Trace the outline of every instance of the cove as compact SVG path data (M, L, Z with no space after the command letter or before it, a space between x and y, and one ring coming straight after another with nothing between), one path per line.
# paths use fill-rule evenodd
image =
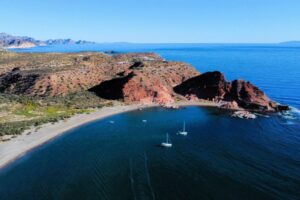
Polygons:
M295 199L299 197L300 176L299 133L299 126L291 126L281 115L275 115L268 117L260 117L255 120L244 120L233 118L217 109L192 106L174 110L170 110L162 108L152 108L124 113L86 124L70 131L50 142L33 150L20 159L0 171L0 199L82 199L251 199ZM171 149L164 149L157 146L165 139L165 133L169 133L173 145ZM186 120L186 128L189 133L186 137L175 134L182 128L182 122Z

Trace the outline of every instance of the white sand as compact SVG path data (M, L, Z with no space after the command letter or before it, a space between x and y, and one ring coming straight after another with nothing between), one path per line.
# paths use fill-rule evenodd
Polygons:
M1 168L23 155L30 150L49 141L54 138L61 135L67 131L89 122L96 120L105 118L106 117L124 112L150 107L155 105L146 106L144 105L117 105L119 106L107 107L103 108L96 111L90 114L79 114L74 116L70 118L65 121L61 121L54 124L49 123L41 126L36 132L34 128L31 130L31 134L27 135L25 133L17 137L5 142L0 142L0 168ZM179 106L219 106L215 103L211 102L181 102L174 105Z

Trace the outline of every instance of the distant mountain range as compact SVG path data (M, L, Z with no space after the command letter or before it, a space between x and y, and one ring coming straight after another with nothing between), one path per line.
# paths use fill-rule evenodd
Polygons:
M75 41L71 39L50 39L45 41L39 40L34 39L34 38L23 36L15 36L4 33L0 33L0 48L29 48L39 46L58 45L68 45L73 44L71 45L78 44L93 44L96 42L93 42L82 40Z
M300 41L287 41L285 42L281 42L280 45L284 45L293 46L300 46Z
M0 33L0 49L19 48L30 48L38 46L60 45L67 45L88 44L95 44L95 42L80 40L76 41L71 39L49 39L44 41L40 40L37 40L31 37L23 36L15 36L5 33ZM300 41L284 41L286 42L274 43L274 45L287 46L294 46L299 47L300 45ZM128 44L130 43L124 42L119 42L116 44Z

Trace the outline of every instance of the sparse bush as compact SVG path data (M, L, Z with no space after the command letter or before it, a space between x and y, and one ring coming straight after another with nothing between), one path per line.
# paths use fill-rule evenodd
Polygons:
M52 97L31 97L20 95L6 94L0 93L0 104L18 105L16 110L13 111L12 114L25 117L32 120L20 121L0 122L0 136L7 135L16 135L20 134L31 127L39 127L43 124L48 123L55 123L61 120L65 120L78 113L90 113L92 108L101 108L105 105L106 106L113 106L112 102L108 103L102 99L97 96L93 93L86 91L75 93L67 95L64 97L60 96Z

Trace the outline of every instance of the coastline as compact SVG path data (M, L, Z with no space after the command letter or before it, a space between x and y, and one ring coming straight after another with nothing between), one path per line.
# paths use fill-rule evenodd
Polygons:
M156 104L145 105L139 104L134 104L130 105L120 105L109 107L105 107L95 111L89 114L78 114L64 121L60 121L54 124L49 123L42 125L40 129L36 130L33 128L30 130L31 134L26 134L27 131L20 135L8 141L0 143L0 169L4 167L21 157L25 154L31 150L52 140L70 130L90 122L97 120L103 119L110 116L130 111L152 107L156 107L161 106ZM213 102L193 102L184 102L186 101L172 104L179 107L184 106L191 106L214 107L218 107L218 104Z

